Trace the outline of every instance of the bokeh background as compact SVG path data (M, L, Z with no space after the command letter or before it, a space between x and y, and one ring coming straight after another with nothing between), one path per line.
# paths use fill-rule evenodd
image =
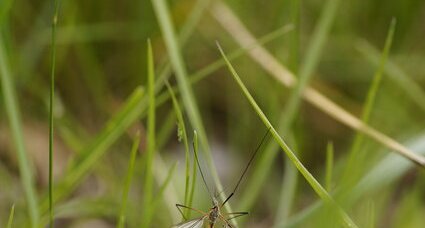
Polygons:
M62 0L58 20L56 54L55 138L54 172L56 193L67 192L55 203L56 227L115 227L134 134L139 129L142 138L129 197L127 219L128 227L139 227L143 211L146 138L146 110L141 112L103 151L76 180L73 187L67 185L74 168L93 153L114 115L119 112L136 88L147 86L147 39L152 43L158 86L158 98L167 91L158 78L167 78L173 86L179 83L168 60L169 53L154 10L150 1L100 1ZM308 84L354 115L361 117L367 95L374 78L392 19L397 21L392 44L372 109L369 125L415 151L424 154L425 100L425 2L420 0L394 1L281 0L277 1L234 0L223 2L257 39L289 25L293 27L262 45L283 65L295 73L302 69L313 42L314 34L327 3L335 2L337 8ZM13 82L26 152L40 210L41 226L47 225L48 159L48 118L51 59L51 20L54 8L52 1L4 1L0 2L2 74L8 74ZM423 169L401 157L385 146L365 136L356 149L366 156L349 172L356 176L352 187L371 174L370 191L357 197L356 192L349 191L340 199L343 207L359 226L382 227L422 227L425 223L425 186ZM267 130L232 78L228 69L223 65L191 85L207 135L215 168L227 194L232 189L254 150ZM239 221L240 227L283 227L291 224L295 227L329 227L339 223L323 211L306 213L319 199L308 183L299 174L289 187L284 183L290 169L285 154L280 151L266 164L267 170L260 166L266 146L262 146L231 203L233 209L251 212L249 216ZM357 133L305 101L301 100L294 120L283 137L298 155L304 165L321 184L325 183L328 142L334 145L334 169L330 192L343 188L343 173ZM166 2L177 33L181 33L180 48L188 75L194 75L222 58L216 44L217 40L228 54L241 47L211 14L217 0L175 0ZM176 120L172 103L168 99L156 108L157 152L154 161L154 189L159 189L173 164L178 161L166 191L160 196L150 227L167 227L182 220L174 204L183 202L184 188L184 144L178 141ZM11 207L15 203L14 227L29 227L29 218L18 158L8 115L3 85L0 109L0 226L5 226ZM276 126L293 90L278 82L245 52L231 62L271 122ZM210 199L198 175L193 207L205 210L210 206ZM208 166L208 156L200 151L200 162L210 188L214 189L212 170ZM286 215L281 215L282 197L287 191L293 203ZM193 139L194 128L181 101L189 140ZM263 169L265 178L254 177ZM264 144L272 143L273 139L268 137Z

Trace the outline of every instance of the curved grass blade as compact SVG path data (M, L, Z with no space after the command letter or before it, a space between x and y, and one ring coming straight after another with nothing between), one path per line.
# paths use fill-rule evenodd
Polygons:
M171 97L174 109L174 111L177 117L178 123L178 128L179 136L183 141L185 149L185 167L186 165L185 172L185 188L184 205L191 207L191 202L189 205L189 200L191 197L189 193L190 187L190 162L189 157L190 159L189 150L190 150L187 135L185 124L183 117L183 115L176 97L171 87L167 81L166 80L165 84ZM186 210L185 217L188 218L190 217L190 210Z
M346 213L334 200L329 194L303 165L292 151L286 144L269 121L247 89L231 64L227 59L227 58L220 46L218 44L218 47L223 57L226 61L228 67L233 77L252 106L266 127L270 128L270 132L280 146L284 151L288 157L296 167L320 198L334 210L340 217L346 226L351 227L358 227L353 221Z
M362 115L362 122L368 124L374 106L376 98L382 79L385 67L388 57L395 31L396 24L396 20L393 18L390 25L383 50L381 56L380 63L374 75L372 83L368 92ZM357 132L355 136L354 140L351 146L349 153L348 161L343 172L342 179L342 183L343 187L348 191L353 187L358 180L362 174L362 169L360 168L367 158L366 150L361 150L361 146L362 146L365 140L364 136L361 132ZM341 190L344 192L345 190Z
M15 205L13 204L11 208L11 210L9 216L8 222L7 224L7 228L12 228L13 221L14 217Z
M54 106L53 108L54 102L55 78L56 56L56 29L58 20L59 2L58 0L54 0L54 14L52 20L51 43L51 70L50 85L49 108L49 176L48 180L49 190L49 223L50 221L49 227L53 228L54 224L54 219L53 198L53 156L54 150L53 152L54 136L54 119L53 114Z
M139 130L136 134L131 150L127 173L123 191L122 196L120 212L119 212L117 228L124 228L125 224L125 221L128 195L132 179L134 172L134 166L138 149L139 148L140 140L140 134Z
M344 109L316 90L311 87L307 86L303 94L304 99L323 112L333 118L337 121L357 131L359 131L376 141L409 160L424 168L425 166L425 157L417 154L395 140L375 129L364 123L359 119ZM216 20L227 30L240 46L245 46L254 43L256 40L236 17L226 5L217 2L211 9ZM260 46L256 46L258 47L249 51L249 56L281 83L288 87L293 87L297 81L293 73L281 64L266 50Z
M155 97L155 87L154 89L155 82L154 61L152 48L150 40L148 40L148 49L147 53L148 69L148 93L149 101L147 121L147 148L145 165L146 165L145 169L144 186L143 190L144 196L143 204L142 209L143 207L144 212L141 217L142 221L142 227L150 227L151 217L153 214L151 204L153 200L153 173L152 175L154 158L156 148L155 117L156 100Z
M167 49L170 56L170 62L175 72L184 107L192 125L199 133L200 145L205 156L208 167L217 189L223 189L216 170L210 151L210 147L208 143L206 131L205 131L193 91L187 78L187 71L178 45L174 27L170 15L167 4L165 0L151 0L152 5L164 38ZM230 204L226 204L226 208L230 213L231 209ZM224 196L221 197L224 201Z
M37 202L37 198L33 176L33 167L27 156L27 152L25 146L25 142L22 130L21 114L19 110L19 105L14 85L12 73L9 66L6 53L7 53L4 40L4 34L0 31L0 79L6 113L10 127L12 137L14 146L18 159L19 169L21 178L21 182L23 186L30 219L30 227L37 227L39 222L39 210ZM3 30L1 25L0 30Z

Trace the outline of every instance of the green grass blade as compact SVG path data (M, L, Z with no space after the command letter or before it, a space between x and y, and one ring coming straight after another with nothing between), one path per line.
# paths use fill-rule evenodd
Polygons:
M242 56L247 53L247 51L256 47L259 45L263 45L268 43L272 41L293 30L293 25L288 25L282 27L259 38L258 42L254 43L247 47L243 48L238 48L234 51L230 52L228 56L229 60L232 60ZM226 65L225 61L221 58L203 68L189 76L189 83L194 84L200 81L218 70ZM165 103L170 98L170 94L167 92L162 92L157 98L157 105L161 105ZM173 92L178 93L179 91L177 87L173 87Z
M330 192L332 189L332 182L334 159L334 147L332 142L328 142L327 146L326 155L327 153L326 160L326 169L325 186L327 191Z
M421 86L416 82L401 68L394 62L388 59L384 70L389 79L394 80L414 102L425 112L425 99L423 99L425 96L425 92ZM379 68L382 57L382 55L379 50L366 41L365 40L361 40L356 43L356 49L363 54L367 61Z
M380 64L375 73L372 83L368 92L361 119L364 123L368 123L374 106L379 87L381 82L391 46L395 31L396 24L396 20L392 19L390 27L386 39L384 48L382 52L381 57ZM361 175L360 168L364 162L364 159L366 159L364 150L361 150L361 145L364 143L365 139L364 135L359 132L357 132L349 153L349 158L345 169L342 177L343 183L342 183L346 188L351 189L352 186L357 180Z
M165 180L155 195L156 196L152 204L153 208L157 208L159 204L159 203L163 197L162 197L165 191L165 190L168 186L171 181L177 165L177 162L175 162L171 167L169 170Z
M155 152L156 148L155 117L156 100L155 97L155 84L154 61L152 47L149 39L148 41L148 49L147 53L148 69L148 91L149 101L147 121L147 149L146 154L144 186L143 191L144 196L143 203L143 207L144 212L142 216L142 227L150 227L151 218L152 213L151 206L153 198L153 177L152 170L154 159Z
M299 73L299 79L285 107L285 120L287 123L284 124L287 130L291 126L297 114L299 105L302 98L302 94L309 82L319 62L320 58L325 42L326 41L338 8L339 0L328 0L325 5L321 16L313 34L310 45L307 49L307 53L305 57L305 62L302 66Z
M14 85L12 73L9 68L4 40L3 38L4 34L0 32L0 77L6 113L8 120L15 150L17 155L22 185L23 186L30 219L30 227L36 227L39 222L39 212L34 180L33 176L32 165L28 159L27 154L28 154L25 147L25 142L22 130L21 113L20 115L19 106Z
M192 180L191 189L190 189L188 205L192 205L194 196L197 178L197 169L196 158L197 157L193 156L192 167ZM198 135L196 129L193 134L193 146L194 154L198 154Z
M207 137L201 118L195 99L193 92L187 77L187 73L180 50L178 46L173 24L170 15L167 4L165 0L151 0L156 15L161 29L170 58L171 64L176 74L178 85L186 112L193 127L198 131L199 135L200 144L206 160L208 167L217 189L223 189L221 184L211 155ZM226 208L229 212L231 211L230 204L226 204ZM222 193L221 197L223 201L225 197ZM236 220L232 220L234 224Z
M264 114L251 95L227 58L220 46L219 47L220 51L227 64L231 74L254 109L266 127L269 128L272 135L276 141L284 151L288 157L296 167L320 198L325 202L331 206L335 212L339 215L346 226L351 227L357 227L355 223L352 220L346 213L334 200L329 194L303 165L292 151L286 144Z
M285 159L285 166L283 176L283 180L282 182L280 196L278 209L276 215L278 215L275 219L274 227L279 227L281 221L286 221L291 213L291 209L295 201L295 198L298 181L298 173L296 168L293 164L289 159ZM290 134L289 140L294 143L291 143L294 152L298 151L297 150L297 144L292 134Z
M9 13L12 6L13 0L4 0L6 1L2 1L2 3L0 5L0 27L2 27L4 21L7 17Z
M122 107L105 126L105 127L94 140L91 144L83 149L80 154L82 156L58 184L56 188L53 200L54 202L70 194L79 182L90 173L90 169L94 166L99 159L107 150L125 131L130 125L136 121L145 109L144 91L140 86L134 90ZM43 211L47 210L47 203L43 202L41 207Z
M278 221L286 221L291 211L291 209L295 200L295 196L298 180L298 174L294 165L287 158L284 161L285 166L284 170L278 209L274 225L279 224ZM295 32L290 34L290 42L288 68L296 75L298 75L299 69L299 60L300 52L299 48L300 40L300 0L291 0L290 3L291 15L290 19L295 28ZM291 131L285 131L285 129L289 129L289 126L285 126L286 124L290 125L291 123L286 120L285 106L280 118L279 124L278 124L282 131L278 131L285 135ZM254 202L255 198L258 196L259 188L257 187L256 195L250 196L247 192L246 196L251 198L249 202ZM272 150L277 151L277 146L275 143L271 143L265 148ZM252 179L252 183L261 183L260 181ZM266 173L260 176L266 176ZM297 145L292 144L293 147ZM294 138L293 142L296 142ZM260 172L264 172L261 169ZM262 163L266 164L267 162ZM297 151L295 147L295 151Z
M15 205L13 204L11 208L8 221L7 226L7 228L12 228L13 221L14 217Z
M183 117L183 115L176 97L171 87L168 82L166 82L166 86L171 97L174 109L174 111L177 117L178 124L179 138L183 139L185 150L185 188L184 205L191 207L191 203L190 205L189 203L190 194L189 196L190 183L190 151L185 124ZM191 210L184 210L186 211L185 215L186 219L190 217Z
M54 224L54 220L53 197L53 159L54 153L53 149L54 139L54 121L53 112L54 108L53 107L54 103L55 77L56 55L56 30L58 17L59 5L59 1L55 0L54 3L54 13L52 21L52 25L51 42L52 42L51 49L51 70L50 85L49 108L49 178L48 182L49 188L49 220L50 222L49 227L53 228Z
M125 222L127 203L128 195L130 188L131 183L134 173L134 166L138 149L139 148L140 140L140 132L137 132L131 150L127 173L124 185L123 193L122 194L121 207L119 212L117 228L124 228L125 226Z
M288 101L280 117L278 125L278 132L282 135L286 135L291 127L297 115L303 92L308 84L315 69L316 69L321 53L329 32L336 13L339 0L328 0L323 10L322 14L314 32L311 42L307 50L306 59L300 70L299 81L292 92ZM264 183L271 169L271 165L277 154L277 145L271 142L266 147L263 155L259 160L259 165L254 168L254 177L249 184L250 191L243 195L243 208L250 208L254 203L260 192L261 183ZM292 60L292 64L296 64L298 60ZM285 198L286 202L281 202L281 204L289 203ZM287 209L288 205L280 207Z

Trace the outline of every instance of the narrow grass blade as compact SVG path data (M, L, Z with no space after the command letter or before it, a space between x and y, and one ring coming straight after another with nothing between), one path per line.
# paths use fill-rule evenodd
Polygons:
M266 44L272 41L293 30L293 25L287 25L282 27L259 38L258 43L253 43L247 47L239 48L231 52L228 56L229 60L232 60L242 56L248 52L249 50L254 48L260 45ZM224 60L221 58L201 69L189 76L189 80L190 84L194 84L200 81L226 65ZM161 105L165 103L170 97L169 93L165 92L157 96L157 105ZM172 87L174 92L178 93L179 91L177 87Z
M7 226L7 228L12 228L13 221L14 217L15 205L13 204L11 208L8 221Z
M151 0L152 4L160 26L170 58L171 64L176 74L179 88L186 112L193 127L198 131L200 142L208 167L217 189L223 189L221 184L211 155L206 133L201 118L190 83L187 78L187 73L180 50L178 45L176 36L166 1L164 0ZM231 211L230 204L226 204L226 208L229 212ZM225 195L221 195L223 201L224 199ZM235 220L233 220L235 224Z
M61 199L71 193L79 182L90 173L90 170L94 165L107 150L125 131L130 125L136 121L144 109L146 100L144 100L144 91L140 86L134 90L122 107L108 122L105 127L94 140L90 145L86 147L80 152L81 156L74 166L70 168L70 170L58 184L55 191L53 202ZM47 204L44 200L41 206L43 212L48 208Z
M192 182L190 191L189 195L189 200L188 204L191 205L193 201L195 190L197 178L197 171L196 158L197 157L193 156L192 167ZM193 133L193 146L194 154L198 154L198 135L196 129Z
M183 115L176 97L171 87L168 82L166 82L166 86L171 97L174 109L174 111L177 117L178 124L179 140L183 140L184 145L185 149L185 164L186 168L185 173L185 189L184 204L188 206L189 207L191 207L191 204L189 204L189 199L191 198L189 194L190 184L190 156L189 154L190 150L188 141L186 128L185 123L183 117ZM191 210L186 210L185 218L189 218L190 216Z
M334 147L332 142L328 142L327 146L326 155L327 153L326 160L326 169L325 186L327 191L330 192L332 189L332 183L334 159Z
M287 222L288 218L291 213L291 209L295 201L295 198L298 181L298 177L299 175L297 169L289 159L285 159L285 166L283 176L283 180L282 182L280 195L279 204L275 219L274 226L276 228L280 226L278 226L282 221ZM292 134L288 137L291 143L294 152L296 152L298 148L297 149L297 144ZM250 200L253 201L255 200Z
M3 0L1 4L0 2L0 27L2 27L4 21L7 17L9 13L12 6L13 0L5 0L4 2Z
M166 189L170 183L174 174L176 166L177 166L177 162L175 162L171 167L169 170L165 180L155 195L155 199L153 201L152 207L155 208L157 208L161 200L162 198L163 200L163 195ZM165 202L168 203L170 202Z
M321 16L313 34L311 41L306 53L305 62L301 67L299 71L299 79L291 93L289 99L282 112L277 126L278 132L282 135L287 135L297 115L302 97L303 92L307 86L319 62L321 53L326 40L331 28L332 23L335 17L339 0L328 0L323 8ZM260 192L260 188L266 179L271 170L271 165L275 158L278 152L278 147L275 143L271 142L267 146L262 157L259 160L259 165L254 168L254 177L249 184L250 191L245 194L242 201L244 208L250 208L254 203ZM291 60L292 67L298 72L297 60ZM289 210L288 205L284 206L284 204L290 203L286 197L280 208L286 208ZM291 3L295 5L293 10L300 10L297 8L299 3ZM297 45L296 37L292 38L294 45ZM299 50L294 48L293 52L297 52ZM296 57L298 53L292 53ZM289 173L294 173L294 171L290 171ZM291 167L291 165L287 165L287 167Z
M154 61L152 47L149 39L148 42L147 56L148 76L148 85L147 87L148 91L149 101L147 121L147 147L145 167L145 177L143 193L144 197L143 202L143 207L144 212L142 216L142 227L150 227L151 216L153 213L151 210L151 206L153 198L153 173L152 175L153 168L153 164L156 147L155 119L155 107L156 109L155 101L156 103L155 94L155 82Z
M354 202L363 196L377 191L380 189L385 187L398 180L410 170L415 167L413 163L393 153L388 153L381 161L365 174L352 190L350 200ZM323 201L317 201L291 217L287 224L282 223L280 227L299 227L301 223L319 212L323 207ZM418 151L421 155L425 155L425 131L421 135L405 143L411 150Z
M380 64L375 73L372 83L368 92L362 115L362 122L368 123L374 106L376 98L382 79L385 67L388 57L394 35L395 31L396 21L397 20L393 19L390 26L385 43L381 56ZM364 135L360 132L357 132L354 140L349 152L349 156L347 164L345 167L342 178L342 183L347 189L351 189L353 185L360 177L362 173L361 170L362 165L367 156L365 151L361 150L361 145L364 143L365 139Z
M30 219L30 227L34 227L38 226L39 220L39 211L37 202L37 198L33 176L32 164L30 162L27 156L27 152L25 146L25 142L22 130L21 115L19 109L19 105L14 85L12 73L9 68L9 64L7 58L7 53L3 37L5 35L0 32L0 78L6 113L10 128L14 146L18 159L20 177L24 191Z
M51 70L50 85L49 108L49 177L48 181L49 189L49 220L50 222L49 227L53 228L54 224L54 219L53 198L53 159L54 153L53 149L54 141L54 112L53 114L54 106L53 108L54 102L55 78L56 56L56 30L58 18L59 5L59 1L55 0L54 3L54 13L52 21L51 46Z
M117 228L124 228L125 226L125 222L127 203L128 195L130 188L130 187L134 172L134 166L138 149L139 148L140 140L140 132L137 132L131 150L127 173L124 185L123 193L122 194L121 207L119 212Z
M388 59L384 69L386 74L390 79L395 81L411 99L413 101L425 112L425 92L423 88L416 82L400 67L393 61L389 60ZM356 42L355 47L369 62L377 67L379 67L382 57L382 55L377 48L365 40L360 40Z
M422 167L425 167L425 157L417 154L395 140L364 123L359 119L335 103L318 91L311 87L307 86L304 91L303 98L308 102L337 121L357 131L361 132L374 140L392 150L389 151L395 152ZM231 11L227 6L217 1L211 9L214 17L222 26L235 40L242 47L249 45L256 42L256 40ZM260 46L259 46L249 51L249 56L255 61L271 75L276 78L279 82L288 87L293 87L297 81L293 73L275 59L267 50Z
M352 220L346 213L333 199L329 194L303 165L292 151L286 144L269 121L243 83L224 53L220 46L218 46L223 57L225 59L231 74L254 109L267 128L269 128L272 135L283 150L299 171L317 194L323 201L331 206L335 212L339 215L346 226L351 227L357 227L355 223Z

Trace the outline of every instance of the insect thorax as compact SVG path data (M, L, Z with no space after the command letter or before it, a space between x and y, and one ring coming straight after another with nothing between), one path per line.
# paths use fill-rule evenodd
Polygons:
M219 209L217 205L214 205L213 209L212 207L210 212L209 215L209 221L211 225L216 223L217 219L219 216Z

